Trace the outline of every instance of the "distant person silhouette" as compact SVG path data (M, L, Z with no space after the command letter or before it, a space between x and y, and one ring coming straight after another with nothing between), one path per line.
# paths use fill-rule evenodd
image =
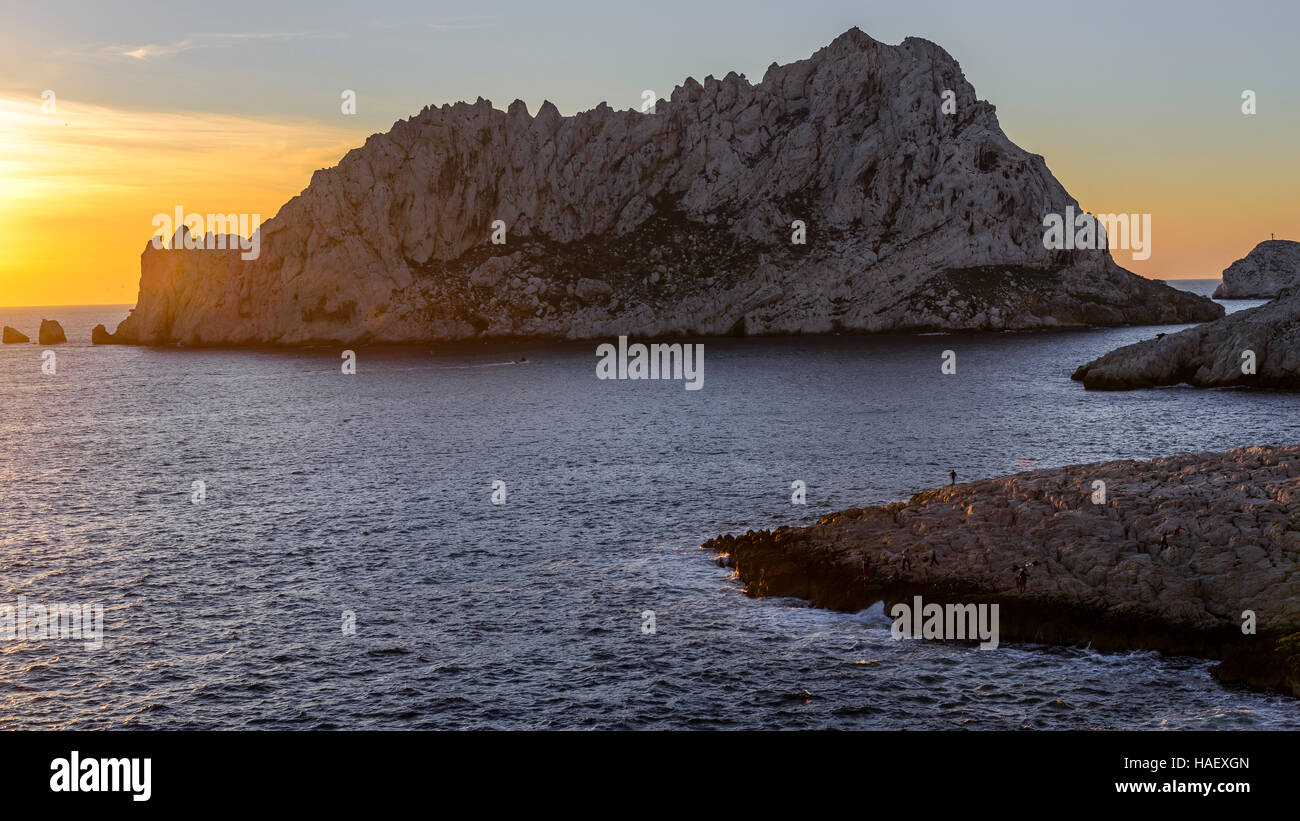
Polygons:
M953 468L950 472L950 485L955 485L956 477L956 472Z
M1038 562L1027 562L1018 568L1013 566L1013 570L1016 574L1016 587L1017 593L1023 593L1027 590L1028 576L1028 568L1035 565Z

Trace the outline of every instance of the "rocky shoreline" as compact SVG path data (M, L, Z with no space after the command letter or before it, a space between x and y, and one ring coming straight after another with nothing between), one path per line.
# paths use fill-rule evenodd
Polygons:
M1124 390L1186 383L1198 387L1238 387L1300 390L1300 291L1284 291L1279 298L1262 306L1236 312L1218 320L1116 349L1076 369L1071 377L1090 390Z
M905 502L837 512L807 527L783 527L715 538L701 546L720 554L753 596L793 596L828 609L856 611L882 600L888 606L920 594L928 603L999 604L1002 639L1091 646L1100 650L1150 649L1220 660L1215 676L1300 696L1300 445L1177 455L1144 462L1126 460L1039 470L925 491ZM1016 569L1031 563L1026 589L1017 593ZM1257 633L1243 634L1243 612L1255 613Z

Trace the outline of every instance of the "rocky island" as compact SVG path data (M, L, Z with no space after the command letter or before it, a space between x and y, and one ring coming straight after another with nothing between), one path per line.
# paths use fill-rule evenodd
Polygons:
M257 258L243 259L236 243L202 243L212 250L145 247L137 306L104 342L195 345L409 343L463 339L757 334L1043 328L1192 322L1222 316L1221 306L1121 269L1106 250L1050 250L1043 246L1043 217L1077 206L1040 157L1015 146L999 127L993 104L978 99L956 61L938 45L916 37L888 46L853 28L807 59L770 67L757 85L737 74L686 81L646 113L604 105L566 118L548 101L533 116L521 100L500 111L486 100L427 108L348 153L336 167L315 172L309 186L262 226Z
M1223 280L1214 293L1214 298L1229 299L1274 299L1284 289L1300 287L1300 242L1284 240L1270 240L1259 243L1245 258L1236 261L1223 272Z
M921 492L905 502L836 512L807 527L784 527L713 539L701 547L722 554L753 596L798 596L820 607L852 612L882 601L889 605L919 595L933 602L999 603L1002 638L1093 646L1096 650L1149 649L1220 659L1215 675L1300 696L1300 447L1287 446L1177 455L1145 462L1126 460L1039 470ZM1026 587L1018 593L1014 570L1032 562ZM1243 632L1246 610L1256 617L1255 634Z
M1284 289L1280 298L1259 307L1236 312L1216 321L1116 349L1078 368L1071 377L1090 389L1119 390L1160 386L1184 383L1199 387L1246 387L1300 390L1300 290L1293 292Z

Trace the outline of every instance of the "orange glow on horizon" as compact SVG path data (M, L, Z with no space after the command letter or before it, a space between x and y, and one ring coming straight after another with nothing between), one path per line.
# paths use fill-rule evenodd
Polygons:
M228 115L123 111L57 98L54 113L43 113L40 98L0 95L0 306L23 306L135 303L139 279L139 256L154 233L153 215L173 212L177 204L195 213L256 213L268 221L283 204L306 187L314 170L334 165L352 147L363 142L366 133L307 122L274 122Z

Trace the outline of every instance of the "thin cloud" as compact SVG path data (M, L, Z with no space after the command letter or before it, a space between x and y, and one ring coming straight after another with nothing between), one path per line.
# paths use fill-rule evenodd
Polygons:
M123 56L141 60L147 60L165 57L170 57L197 47L191 40L184 40L170 45L145 45L122 51L117 51L122 47L114 47L112 51L115 56Z
M501 26L501 19L497 17L479 17L475 18L468 17L464 18L454 18L441 22L425 23L426 28L439 32L447 32L474 29L492 28Z
M254 32L198 34L175 42L160 44L113 44L95 49L82 55L101 58L125 58L144 62L169 58L191 50L228 47L241 42L258 41L282 41L341 38L343 34L307 31L303 32Z

